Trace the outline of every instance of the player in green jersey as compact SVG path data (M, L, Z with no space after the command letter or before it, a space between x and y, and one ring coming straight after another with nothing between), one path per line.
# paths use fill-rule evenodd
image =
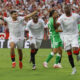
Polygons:
M59 32L60 31L61 33L61 30L56 30L54 26L55 26L57 17L58 17L58 12L54 10L53 9L50 13L50 17L48 22L48 26L49 30L51 43L52 51L49 55L45 62L43 64L44 67L47 68L48 68L48 63L52 58L54 55L55 54L57 54L55 64L52 66L55 68L61 68L61 66L62 65L58 64L61 60L62 48L62 44L63 46L62 41L60 37Z

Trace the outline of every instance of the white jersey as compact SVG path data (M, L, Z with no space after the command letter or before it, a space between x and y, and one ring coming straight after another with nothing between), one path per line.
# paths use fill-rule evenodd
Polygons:
M43 20L42 19L38 19L38 22L36 23L33 22L33 20L31 20L27 23L26 30L30 31L29 32L29 37L34 37L38 39L43 39L44 33L44 29L45 25Z
M62 25L63 29L63 33L67 35L72 34L70 35L74 34L72 35L77 34L78 34L78 22L80 18L80 16L78 14L74 13L71 13L73 14L69 17L66 16L66 14L63 14L57 21L57 23L60 23Z
M23 26L24 17L18 17L16 21L13 21L11 17L7 17L9 18L4 18L4 19L7 23L8 25L10 38L12 35L12 37L17 38L24 38L24 24Z

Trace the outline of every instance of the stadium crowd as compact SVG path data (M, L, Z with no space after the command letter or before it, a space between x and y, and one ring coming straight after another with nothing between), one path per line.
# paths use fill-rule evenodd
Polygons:
M12 10L14 10L18 11L19 15L21 16L25 16L25 15L30 13L34 11L35 9L36 11L37 6L40 10L39 13L39 17L43 19L45 23L46 24L47 24L49 16L49 13L50 9L54 9L58 11L61 16L62 12L63 14L64 12L63 8L65 4L71 4L72 9L73 13L77 13L80 14L80 0L0 0L0 16L8 17L10 14L8 13ZM6 37L7 35L6 39L8 39L9 34L8 36L8 29L7 31L5 27L2 26L4 25L0 25L0 33L6 33Z

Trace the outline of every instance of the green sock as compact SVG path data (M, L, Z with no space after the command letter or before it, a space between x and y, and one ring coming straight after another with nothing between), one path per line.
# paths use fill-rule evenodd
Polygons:
M61 57L61 56L62 55L58 54L57 53L56 58L55 64L58 64Z
M51 52L46 60L47 63L51 60L54 55L54 54L55 53Z

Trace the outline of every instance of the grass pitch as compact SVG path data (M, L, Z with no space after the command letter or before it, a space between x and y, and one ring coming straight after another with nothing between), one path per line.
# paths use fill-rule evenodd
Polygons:
M63 53L62 64L63 68L61 69L53 69L53 67L52 67L55 61L55 55L53 58L49 63L48 66L50 67L47 69L45 69L42 64L43 64L43 63L47 57L48 55L51 51L51 49L41 49L39 50L37 55L36 56L36 66L37 68L34 72L32 69L32 64L29 63L30 55L30 49L23 49L23 69L20 70L18 65L19 65L18 61L18 57L17 50L16 51L16 64L17 62L16 67L15 69L11 68L11 62L10 53L10 49L0 49L0 80L80 80L80 62L77 62L76 60L76 56L74 56L76 68L77 68L77 73L74 75L70 75L72 71L71 67L68 60L67 55L64 51Z

